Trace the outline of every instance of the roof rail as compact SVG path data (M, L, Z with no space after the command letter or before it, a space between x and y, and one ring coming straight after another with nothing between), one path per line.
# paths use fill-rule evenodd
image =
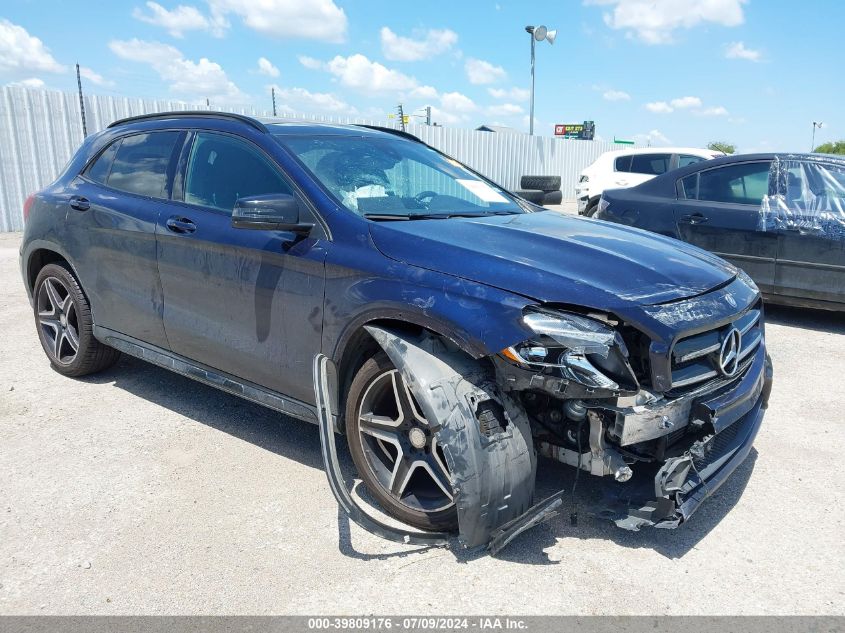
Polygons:
M410 140L421 143L425 143L420 138L408 132L388 127L365 124L355 124L357 127L361 127L378 131L398 136Z
M179 111L163 112L146 114L120 119L111 123L106 127L111 128L124 124L150 120L172 118L207 118L228 119L244 123L262 132L267 133L268 131L264 124L249 116L234 113L210 111Z

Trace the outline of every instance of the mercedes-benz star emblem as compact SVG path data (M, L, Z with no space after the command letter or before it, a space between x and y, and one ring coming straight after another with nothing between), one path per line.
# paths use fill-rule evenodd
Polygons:
M739 354L741 349L742 339L741 331L733 327L726 335L722 343L719 354L719 368L723 375L730 377L734 376L737 372L739 364Z

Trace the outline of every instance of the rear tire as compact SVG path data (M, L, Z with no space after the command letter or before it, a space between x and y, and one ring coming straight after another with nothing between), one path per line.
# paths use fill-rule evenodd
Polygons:
M42 268L35 281L33 295L33 307L38 336L44 351L55 370L65 376L78 377L99 372L115 364L120 356L120 352L99 342L93 335L93 322L89 303L78 282L67 266L61 263L51 263Z
M384 352L380 352L364 363L351 383L346 404L346 433L350 452L363 483L388 514L405 523L424 530L456 531L458 527L457 513L444 456L413 398L406 388L401 376Z

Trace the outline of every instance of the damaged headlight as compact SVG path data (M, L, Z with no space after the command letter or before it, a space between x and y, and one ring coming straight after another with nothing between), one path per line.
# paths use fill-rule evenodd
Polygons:
M526 310L522 321L535 335L531 339L502 351L502 355L520 365L541 369L548 368L560 371L561 377L590 388L616 390L631 388L631 379L635 380L627 362L628 352L622 337L612 326L596 319L576 314L534 308Z

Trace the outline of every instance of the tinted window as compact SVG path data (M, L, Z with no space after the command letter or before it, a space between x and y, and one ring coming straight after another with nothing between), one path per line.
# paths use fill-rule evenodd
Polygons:
M671 154L642 154L632 156L630 172L652 175L659 175L664 173L669 170Z
M116 151L120 143L120 139L109 145L89 167L86 172L86 176L93 181L100 183L105 184L108 178Z
M225 135L209 133L198 133L194 142L188 164L185 187L185 201L231 212L238 198L274 193L292 194L292 190L278 172L260 152L247 143Z
M679 162L678 167L683 167L701 162L708 159L699 156L689 155L685 155L681 154L679 157Z
M631 168L631 164L632 156L623 156L616 158L615 163L615 170L618 172L630 172Z
M698 196L698 173L694 173L678 181L678 197L681 199L690 199L695 200Z
M167 198L167 169L180 132L168 131L134 135L123 138L117 150L107 182L109 186L129 192L152 197Z
M770 162L758 162L733 165L699 172L698 195L697 199L706 201L757 205L761 204L763 198L768 192L768 182Z

